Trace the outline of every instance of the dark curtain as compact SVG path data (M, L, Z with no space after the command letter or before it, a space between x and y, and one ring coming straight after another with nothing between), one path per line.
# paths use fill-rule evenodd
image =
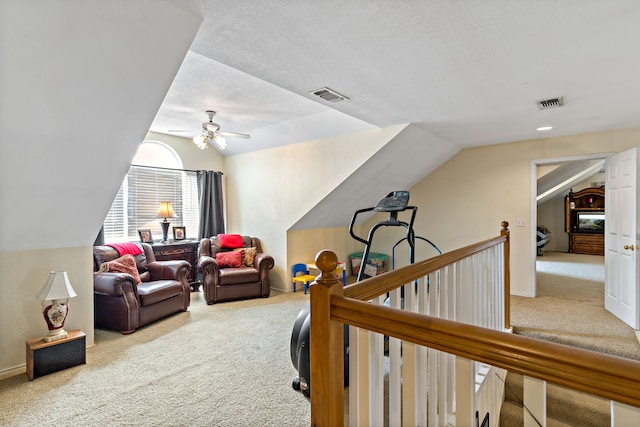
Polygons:
M200 223L198 234L199 239L205 238L225 233L225 227L223 213L222 180L223 172L207 171L197 171L197 177L198 195L199 199Z

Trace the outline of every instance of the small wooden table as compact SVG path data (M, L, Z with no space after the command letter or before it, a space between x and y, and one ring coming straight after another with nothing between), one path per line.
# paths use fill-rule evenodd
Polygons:
M70 330L67 337L56 341L47 342L42 338L31 339L26 342L27 375L29 380L81 364L86 364L86 334L80 330Z

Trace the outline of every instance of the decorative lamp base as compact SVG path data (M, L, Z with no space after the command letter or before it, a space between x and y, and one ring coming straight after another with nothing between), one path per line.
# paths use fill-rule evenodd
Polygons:
M45 342L49 342L65 338L67 337L67 333L64 329L64 325L68 312L68 304L65 302L69 300L67 299L63 300L53 300L51 305L47 305L42 312L50 332L44 337Z
M161 226L162 226L163 238L162 242L165 243L169 242L168 241L168 232L170 223L165 219L165 221L160 222Z
M66 338L68 337L68 335L67 331L62 328L61 329L49 331L49 333L45 336L43 338L45 342L50 342Z

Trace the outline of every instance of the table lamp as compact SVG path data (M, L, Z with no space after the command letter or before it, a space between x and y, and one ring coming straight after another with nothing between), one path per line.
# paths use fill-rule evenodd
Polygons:
M49 342L65 338L67 337L67 333L64 329L64 325L68 312L68 299L77 296L69 281L66 271L51 271L49 276L45 284L38 294L36 299L40 300L43 308L43 315L47 324L49 332L44 338L45 342Z
M169 223L166 218L171 218L176 217L171 202L167 201L160 202L160 206L158 211L157 216L165 219L160 223L162 227L163 235L163 243L166 243L168 240L168 235Z

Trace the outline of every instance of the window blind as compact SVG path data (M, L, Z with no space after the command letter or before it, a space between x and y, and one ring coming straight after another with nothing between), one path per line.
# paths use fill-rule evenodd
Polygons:
M150 229L155 241L161 240L162 234L160 223L163 219L156 216L161 201L171 201L176 217L166 219L174 226L186 226L187 236L195 236L198 230L199 219L196 172L161 168L131 166L118 192L104 223L105 241L110 242L125 240L139 240L138 229ZM172 237L172 232L170 228L168 237Z

